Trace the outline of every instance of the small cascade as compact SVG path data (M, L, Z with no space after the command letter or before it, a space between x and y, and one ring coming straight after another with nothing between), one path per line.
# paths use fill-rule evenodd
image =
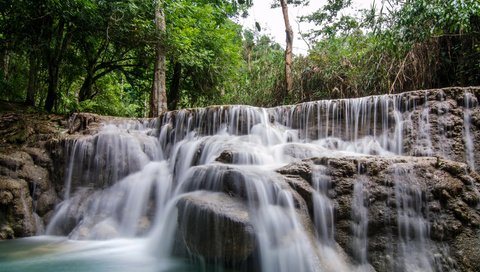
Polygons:
M312 195L313 205L313 215L315 234L318 245L318 253L321 265L322 271L351 271L352 267L349 263L339 251L334 236L335 232L334 203L328 195L331 188L331 180L328 174L328 168L321 165L317 165L313 168L312 179L312 183L314 190Z
M225 167L224 165L217 165L213 165L192 167L184 178L179 184L176 194L184 198L204 190L216 192L228 192L228 195L246 200L247 205L243 210L248 212L258 249L261 271L291 271L295 268L299 271L317 271L313 262L316 258L313 252L315 251L302 224L300 223L294 197L288 186L279 175L255 166L243 165ZM183 217L191 218L190 213L197 213L198 208L192 208L183 211ZM207 228L216 229L221 228L221 223L225 221L217 218L217 223L213 223ZM216 239L225 238L217 234ZM201 236L201 233L197 233L193 236ZM199 216L192 215L196 218Z
M353 223L352 227L353 239L353 244L352 246L354 259L358 263L360 267L366 266L368 263L367 257L368 253L368 240L367 236L368 228L368 214L366 188L366 177L362 176L362 177L356 180L354 184L353 192L352 209L352 219Z
M71 198L67 199L59 205L58 211L47 229L47 234L69 234L70 238L77 239L103 239L121 236L132 237L144 233L149 230L154 210L161 210L158 203L156 208L154 199L163 200L168 199L171 188L171 182L168 167L164 162L151 162L140 171L128 176L106 189L94 192L91 188L85 188L74 193ZM74 229L68 229L69 225ZM157 187L158 192L154 192Z
M472 107L477 104L476 98L471 93L467 92L464 96L464 132L465 150L465 154L466 160L469 166L473 169L475 169L474 147L473 140L471 133L471 115Z
M315 190L313 194L314 220L316 232L317 239L323 244L329 246L333 246L334 242L334 208L333 203L328 196L328 191L330 188L330 180L326 172L326 167L322 166L317 166L313 173L312 180L313 186Z
M435 271L433 264L433 257L429 249L429 225L425 218L427 212L425 204L425 196L418 184L414 171L412 167L404 167L399 165L394 168L395 196L397 211L397 224L399 240L397 251L398 251L394 266L395 271Z
M155 196L150 192L156 187L164 187L164 180L169 178L169 172L165 163L150 162L163 158L162 152L155 138L148 136L149 129L139 124L105 125L98 134L75 140L67 147L66 152L69 156L65 179L64 200L57 206L57 211L47 227L46 234L66 234L75 239L102 239L123 236L133 236L139 233L141 229L148 229L149 220L145 218L149 204L149 199Z
M28 203L27 204L26 196L24 191L21 191L20 196L20 203L18 203L22 206L17 208L21 209L25 217L21 219L23 224L24 228L28 230L32 230L35 228L36 222L35 213L31 213L30 211L32 207L30 202Z
M421 111L418 121L418 127L419 129L416 141L417 142L416 146L415 155L418 156L433 156L433 150L431 136L431 127L430 118L429 111L430 113L430 108L426 106Z
M129 174L141 170L149 161L163 159L162 151L156 139L148 136L150 129L138 124L139 128L126 124L128 125L106 125L95 135L84 138L74 140L72 144L67 145L66 153L69 158L66 173L66 178L64 198L69 199L72 186L81 186L83 187L92 186L96 188L106 188Z
M313 254L314 250L296 213L293 196L289 191L276 186L273 187L268 177L264 178L258 175L255 179L246 178L252 183L247 186L247 194L249 199L258 199L258 203L255 201L248 201L255 204L249 208L253 217L253 223L259 246L262 271L269 271L273 272L280 271L286 272L295 270L300 271L317 271L318 268L314 265L315 255Z

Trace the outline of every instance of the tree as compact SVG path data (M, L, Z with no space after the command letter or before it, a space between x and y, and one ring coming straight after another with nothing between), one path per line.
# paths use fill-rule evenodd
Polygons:
M276 0L272 6L277 8L279 3L282 11L285 27L286 38L285 59L285 92L284 96L287 97L292 94L293 84L292 66L293 64L293 31L290 23L288 11L288 4L298 5L303 4L307 5L309 0Z
M244 34L244 60L246 63L245 67L240 71L241 81L235 88L231 95L227 97L227 103L234 104L244 104L268 107L278 105L283 102L284 94L284 57L285 50L269 36L251 32L247 30Z
M82 65L85 71L84 79L78 94L78 101L81 102L89 99L93 99L98 93L92 91L94 84L103 77L115 71L119 71L125 74L129 73L129 68L144 66L146 61L152 54L149 54L148 42L154 39L153 29L150 25L150 22L153 17L150 12L151 6L139 0L121 1L97 1L95 10L90 16L90 20L78 28L75 45L81 53L83 61Z
M0 59L2 75L1 81L7 85L10 80L10 76L16 77L18 75L13 75L9 73L10 68L16 69L15 74L19 73L17 65L28 67L28 77L24 80L28 82L26 99L24 100L27 105L34 105L34 99L38 81L37 76L40 63L40 55L38 51L39 38L42 34L40 25L32 23L28 18L36 18L41 15L40 11L41 9L38 3L29 1L19 0L14 3L10 1L1 1L0 5L3 9L0 13L0 53L1 51ZM13 84L15 89L21 87L17 84ZM30 35L35 32L37 35Z
M157 36L157 42L155 47L155 51L156 55L154 65L154 75L150 97L150 106L149 117L157 117L163 112L167 111L166 79L166 54L162 39L166 36L166 28L165 17L163 9L164 9L162 0L155 0L154 4L155 14L155 24Z
M231 21L229 17L236 12L231 2L219 1L214 5L209 1L180 0L174 5L168 5L165 10L167 22L167 30L166 45L169 63L167 75L167 85L169 82L168 97L168 108L172 110L181 107L201 106L210 103L221 103L223 95L233 88L234 83L242 64L241 53L241 31L239 26Z
M30 104L40 102L46 110L67 113L79 110L91 110L111 114L122 114L128 111L115 110L113 105L126 108L133 102L139 107L129 107L128 114L135 112L142 114L141 108L149 108L148 101L153 90L152 99L164 102L151 104L159 105L155 113L151 110L151 115L157 115L166 108L164 98L168 95L172 109L182 106L197 106L216 101L221 102L224 94L229 92L238 82L237 78L242 64L240 27L230 19L240 13L252 1L226 0L183 0L179 1L165 0L154 1L134 0L62 0L0 0L0 36L0 61L2 78L0 91L8 100L23 100ZM114 99L112 103L108 103L107 99Z
M288 8L286 0L280 0L283 15L285 26L286 38L285 61L285 90L287 96L291 94L293 86L292 66L293 56L293 31L289 21Z
M327 2L324 6L307 16L302 17L300 21L306 21L314 24L316 27L304 35L313 42L314 42L320 39L332 37L338 35L348 34L348 31L352 29L356 29L358 26L356 19L348 15L339 14L342 10L350 6L352 1L350 0L327 0Z

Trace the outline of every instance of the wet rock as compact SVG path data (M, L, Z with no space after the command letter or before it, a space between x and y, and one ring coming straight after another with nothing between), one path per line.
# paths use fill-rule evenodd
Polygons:
M11 156L11 154L7 155L8 154L0 154L0 167L5 168L8 170L15 171L23 166L24 162L22 162L22 159L16 158Z
M1 174L9 177L26 181L28 185L28 190L24 193L33 199L33 210L41 216L53 209L58 200L57 195L50 181L49 175L49 171L40 165L48 166L50 162L48 156L39 150L35 149L32 149L34 153L38 153L36 157L38 164L36 164L32 157L27 152L19 151L11 153L5 161L5 164L0 164L0 172ZM4 166L8 164L8 168Z
M33 160L34 164L44 168L47 169L51 167L52 167L52 161L49 155L45 149L33 147L28 147L23 150L30 155Z
M476 192L472 191L468 191L463 194L463 198L462 198L464 202L468 204L468 205L472 207L476 207L479 203L480 201L480 195Z
M38 215L42 217L52 210L54 210L55 206L58 202L58 197L54 189L55 188L48 188L48 189L36 195L36 198L34 202L34 209L37 213Z
M315 163L325 165L332 184L333 193L329 194L335 204L335 238L339 245L354 259L356 249L352 246L355 239L353 228L353 184L360 181L364 183L365 204L368 211L367 239L368 259L371 265L378 271L388 271L392 269L403 269L407 260L400 256L401 240L399 227L401 222L398 216L409 198L417 196L419 208L414 212L425 219L424 226L430 226L425 246L431 254L427 256L434 264L435 269L453 269L458 266L465 267L463 258L457 258L463 253L458 253L459 248L469 248L466 244L474 242L474 237L463 233L471 231L478 231L480 222L478 212L475 208L478 201L479 184L475 172L468 171L468 167L463 163L427 157L386 157L358 156L356 157L315 158L290 164L277 170L289 180L289 185L305 199L311 214L313 208L310 200L312 192L310 181ZM451 243L456 244L447 251ZM450 254L457 254L455 258L451 258Z
M85 113L74 113L69 119L69 128L68 132L71 134L77 132L88 133L86 134L92 133L88 131L92 129L92 127L93 127L98 130L99 121L101 118L101 116L95 114Z
M226 150L220 154L216 160L217 161L222 163L231 164L233 161L233 155L232 151Z
M255 241L253 227L251 224L247 207L242 201L222 193L195 193L183 197L179 200L177 205L178 211L178 220L180 236L189 252L197 256L202 256L208 259L228 263L236 263L244 261L255 251Z
M459 267L459 271L464 271L469 272L480 271L480 244L478 240L480 236L480 230L472 230L466 229L453 242L452 247L452 251L454 259L456 259Z
M32 212L32 200L28 192L28 184L23 180L0 176L0 195L1 199L0 204L0 239L30 236L34 235L36 231L34 218Z
M313 218L313 203L312 194L313 194L315 190L314 189L307 181L302 178L298 176L292 175L286 175L285 177L286 181L293 190L304 200L306 204L311 218Z
M280 174L288 176L289 175L294 176L298 176L302 178L311 184L312 176L312 167L313 163L309 160L305 160L305 161L289 164L281 168L276 170L276 172L280 173Z

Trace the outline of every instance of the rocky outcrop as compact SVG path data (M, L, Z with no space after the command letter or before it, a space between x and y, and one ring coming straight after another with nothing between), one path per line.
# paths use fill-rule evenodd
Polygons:
M297 182L291 184L306 200L309 207L313 206L310 192L312 189L305 184L310 183L315 164L327 166L332 186L328 194L335 203L335 239L355 261L357 248L354 240L357 239L354 229L359 219L354 216L358 208L354 188L356 183L361 183L364 205L368 212L367 234L364 238L366 243L369 263L378 271L388 271L394 269L404 270L407 259L400 250L405 247L414 252L418 250L428 252L427 258L437 270L479 271L480 267L476 255L465 252L479 252L478 237L480 222L480 212L477 208L479 201L480 178L478 174L470 170L465 164L456 162L427 157L384 157L362 156L363 157L316 158L289 165L277 171L291 178L295 178ZM417 248L413 245L405 244L409 240L414 241L419 238L420 233L415 233L415 229L424 227L426 240L421 241L423 248ZM405 231L410 232L405 238Z
M477 242L480 229L480 212L477 207L480 202L480 176L465 164L433 157L366 156L313 158L290 164L277 170L280 175L271 180L284 188L286 183L293 190L297 204L297 217L302 218L302 207L307 206L311 219L301 219L306 229L310 229L316 210L313 198L316 190L313 181L319 166L324 166L322 174L329 177L331 186L325 194L334 202L334 237L340 248L349 256L351 264L369 265L377 271L408 270L409 265L422 268L421 260L426 262L425 269L431 266L436 270L478 271L477 255L466 252L476 252L480 249ZM256 254L255 236L249 219L252 209L247 188L248 172L242 173L233 167L217 165L213 167L199 166L192 176L196 187L185 186L186 191L204 190L215 191L196 193L182 198L177 205L179 212L178 222L181 241L191 254L204 257L216 263L236 263L244 261ZM217 161L228 162L225 150ZM360 259L360 250L368 253L365 260ZM360 214L363 207L366 213L363 218ZM357 230L362 223L365 229ZM361 183L360 191L355 188ZM216 181L211 177L220 177ZM365 248L359 247L364 242Z
M8 111L0 112L0 226L0 239L30 236L43 232L45 223L49 220L51 213L58 202L57 192L52 184L52 175L54 168L48 149L48 143L62 137L66 131L62 127L66 125L65 117L43 114L28 110L23 111L23 108L17 105L7 105L2 102L0 106Z
M35 235L36 231L35 218L31 211L32 211L32 199L28 193L28 183L21 179L13 179L2 176L0 179L0 239L9 239L18 237Z
M0 178L4 179L3 186L0 190L6 196L14 195L13 201L6 201L10 198L5 198L4 206L5 220L3 222L5 231L0 230L0 236L13 238L33 235L37 232L41 233L45 224L48 220L51 212L58 202L57 194L51 182L49 170L53 169L50 159L45 150L38 148L25 147L22 151L14 151L8 155L4 154L0 154ZM13 232L6 231L6 229L13 229ZM21 217L21 223L16 221Z
M252 255L255 249L255 235L246 204L240 200L222 193L201 192L183 197L178 201L178 220L180 237L190 253L197 256L202 256L212 261L233 264L245 261Z

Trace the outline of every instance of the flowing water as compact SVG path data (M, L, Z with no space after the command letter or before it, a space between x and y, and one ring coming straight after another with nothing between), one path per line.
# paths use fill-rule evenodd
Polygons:
M429 246L428 233L429 227L426 219L426 212L424 194L416 179L413 168L408 167L396 166L394 176L395 196L397 211L397 223L399 240L397 261L395 264L395 271L433 271L433 257L428 250Z
M477 102L476 98L472 94L467 92L464 97L464 138L466 150L465 154L466 156L466 160L468 164L471 168L475 169L475 165L474 150L473 141L471 131L471 114L472 108Z
M353 222L352 226L353 238L353 247L354 251L353 253L354 257L360 266L365 265L368 263L367 257L368 251L367 241L368 223L367 194L366 190L365 181L366 177L362 177L355 181L354 186L354 197L352 203L352 218Z
M155 120L129 122L122 124L106 124L97 134L70 141L66 147L67 152L63 200L57 207L43 236L0 243L1 271L228 271L221 264L204 259L178 257L175 238L179 230L178 221L195 218L195 210L187 206L182 212L185 219L179 218L178 203L186 199L222 199L227 186L247 204L240 207L249 220L258 251L252 262L257 269L263 271L367 271L371 268L368 263L368 176L363 176L354 182L351 207L353 261L349 260L335 241L335 202L330 196L331 183L328 166L316 165L312 172L313 225L311 229L303 224L306 212L296 194L275 170L289 163L312 157L425 155L439 154L447 158L453 155L450 150L437 148L432 141L432 137L445 137L432 129L427 99L402 95L389 96L385 95L353 99L320 101L267 109L244 106L228 106L170 112ZM399 167L395 172L395 195L399 242L392 270L425 271L433 270L431 258L427 251L429 225L425 221L424 199L411 170ZM475 167L470 122L473 97L465 95L465 155L470 166ZM199 238L214 239L220 234L198 233ZM230 206L226 205L219 209L228 213Z

